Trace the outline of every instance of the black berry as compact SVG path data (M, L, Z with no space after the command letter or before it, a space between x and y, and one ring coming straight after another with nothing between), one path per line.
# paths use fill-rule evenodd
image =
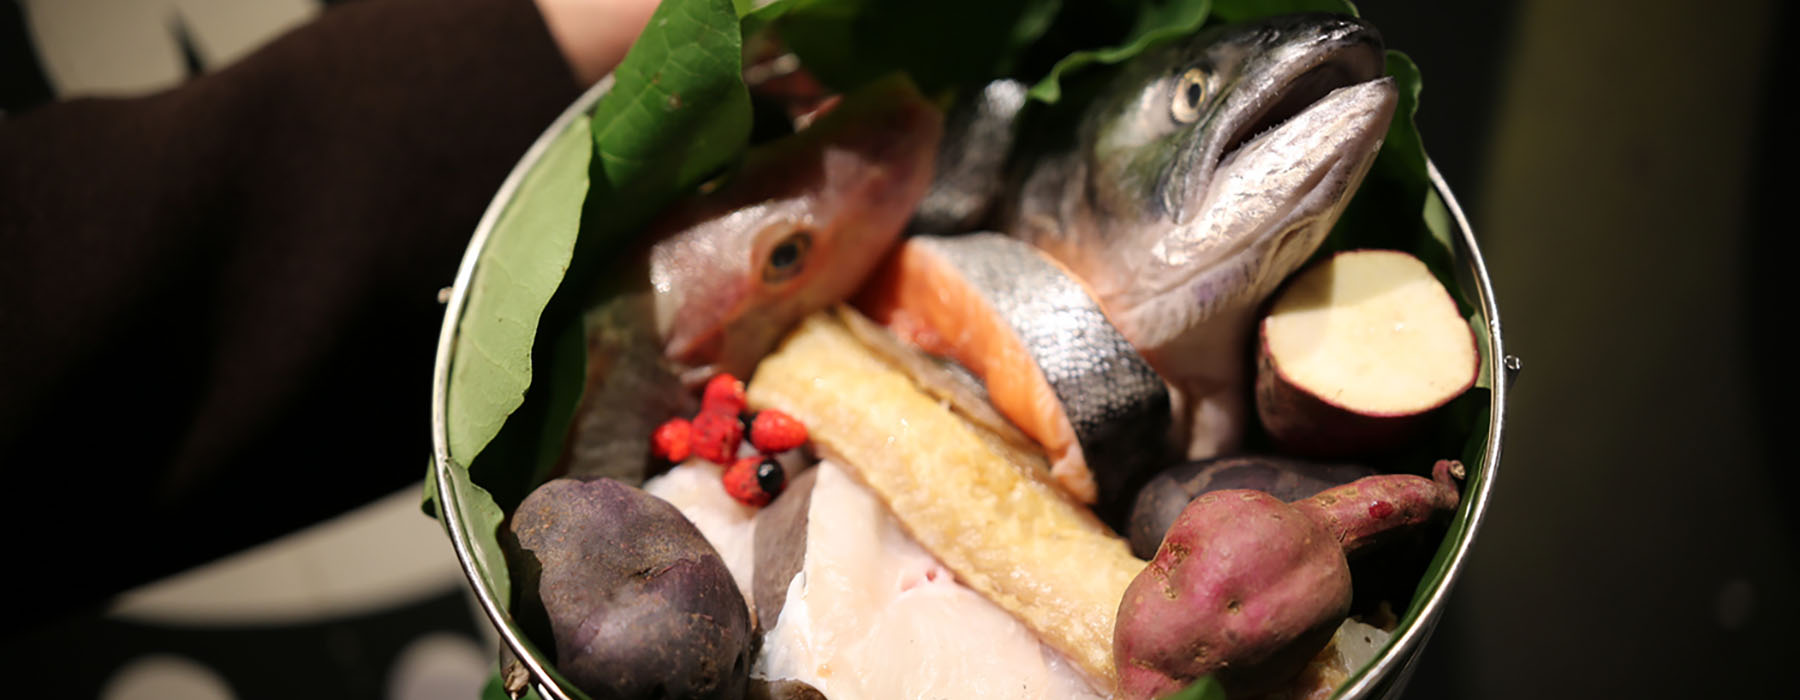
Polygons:
M756 476L758 486L771 498L780 494L785 486L785 473L780 463L773 458L765 458L757 465Z

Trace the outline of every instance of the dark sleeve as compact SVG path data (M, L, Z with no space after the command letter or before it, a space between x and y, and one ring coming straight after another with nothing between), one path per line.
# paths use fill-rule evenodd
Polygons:
M142 98L70 100L0 121L0 458L19 551L11 556L63 602L87 602L347 509L424 477L429 453L429 381L441 309L434 295L449 283L479 215L513 164L579 90L530 0L366 0L337 7L231 67L170 91Z

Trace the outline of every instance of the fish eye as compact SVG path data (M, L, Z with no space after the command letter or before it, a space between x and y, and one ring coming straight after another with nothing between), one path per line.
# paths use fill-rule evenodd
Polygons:
M1176 121L1184 124L1196 122L1200 115L1200 106L1206 97L1206 72L1199 68L1190 68L1181 75L1177 81L1171 108L1171 114Z
M763 267L762 278L765 283L777 283L791 279L800 273L812 244L812 236L807 231L797 231L784 238L771 248Z

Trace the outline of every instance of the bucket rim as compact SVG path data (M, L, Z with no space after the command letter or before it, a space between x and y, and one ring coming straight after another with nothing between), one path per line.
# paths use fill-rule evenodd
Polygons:
M522 629L500 605L479 568L455 485L458 476L452 466L463 467L450 457L447 426L449 378L456 339L473 276L503 211L516 195L527 174L539 165L557 137L593 108L615 83L610 73L576 99L540 134L499 187L473 232L448 295L433 368L431 420L435 490L439 518L452 543L461 571L501 642L503 654L511 654L529 675L529 683L545 700L572 700L554 680L547 662L528 641ZM1404 684L1404 674L1431 634L1443 612L1451 591L1467 565L1467 555L1488 512L1500 458L1506 396L1516 372L1517 359L1504 351L1499 311L1489 274L1468 219L1435 164L1427 158L1427 176L1458 230L1452 246L1459 266L1467 266L1487 332L1488 350L1484 370L1490 386L1488 432L1475 491L1467 496L1466 524L1449 555L1441 583L1424 598L1414 624L1389 640L1376 659L1332 695L1345 700L1368 698Z
M540 134L509 173L487 206L471 237L445 303L445 317L440 330L433 370L431 420L433 451L433 470L439 519L451 540L460 568L482 610L499 637L505 652L509 652L529 673L531 684L545 700L573 700L552 678L547 663L527 641L523 630L501 606L479 570L462 514L460 498L453 484L459 477L451 467L456 464L449 453L448 427L448 396L450 373L456 340L475 270L505 208L515 197L524 180L549 151L553 142L581 117L589 113L614 84L614 77L610 72L581 95Z
M1426 595L1414 624L1388 641L1379 656L1334 693L1332 697L1346 700L1376 697L1379 688L1400 689L1412 664L1443 614L1452 589L1467 565L1467 557L1489 509L1500 460L1506 397L1518 365L1517 359L1504 351L1500 317L1491 279L1468 219L1433 161L1426 159L1427 176L1458 230L1453 249L1459 263L1469 268L1487 333L1488 349L1484 369L1490 389L1488 431L1474 491L1463 499L1469 508L1465 525L1448 556L1441 583Z

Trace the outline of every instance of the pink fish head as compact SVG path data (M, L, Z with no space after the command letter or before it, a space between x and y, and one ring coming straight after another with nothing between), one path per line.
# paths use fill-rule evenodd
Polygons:
M895 242L927 188L942 131L942 114L904 78L891 78L860 89L802 131L750 151L741 169L722 186L676 205L653 226L656 242L649 253L658 331L668 357L691 366L707 366L744 375L800 317L847 298Z

